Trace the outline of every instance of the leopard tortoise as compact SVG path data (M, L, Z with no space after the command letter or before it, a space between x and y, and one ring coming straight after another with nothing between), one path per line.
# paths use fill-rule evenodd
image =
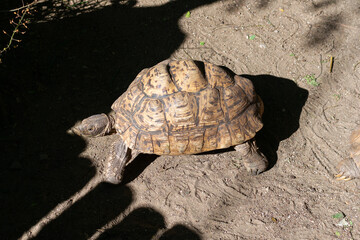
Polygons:
M140 153L163 155L170 155L193 154L234 146L244 160L244 165L251 174L258 174L266 170L268 163L267 159L259 150L255 143L254 136L263 126L261 119L264 109L262 100L256 93L251 81L235 74L226 68L209 63L190 60L165 60L150 68L144 69L139 73L126 91L112 105L112 111L108 114L99 114L88 117L71 129L75 134L85 137L97 137L116 132L118 137L111 146L111 152L105 163L105 168L103 172L103 181L115 184L120 183L126 163L131 161Z
M354 178L360 178L360 128L353 132L350 138L350 158L347 158L339 162L337 166L338 174L335 175L336 179L338 180L342 180L346 181L350 180Z

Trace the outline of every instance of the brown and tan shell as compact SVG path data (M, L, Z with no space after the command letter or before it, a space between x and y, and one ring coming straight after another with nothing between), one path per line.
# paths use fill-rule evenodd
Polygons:
M116 114L116 120L115 127L117 131L129 147L144 153L152 153L160 155L168 155L191 154L225 148L242 143L254 137L257 131L262 128L261 116L263 112L263 105L261 99L255 92L251 81L236 75L222 67L217 66L210 63L187 60L176 61L166 60L148 69L141 71L129 87L127 91L115 101L112 107Z

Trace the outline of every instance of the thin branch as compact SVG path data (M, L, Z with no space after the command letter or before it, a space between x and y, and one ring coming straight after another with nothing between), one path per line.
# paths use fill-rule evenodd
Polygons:
M9 10L0 10L0 12L15 12L19 10L21 10L27 8L28 8L33 5L40 3L46 2L48 0L34 0L32 3L25 5L21 7Z
M33 238L37 236L42 229L51 222L57 218L73 205L79 200L81 199L91 191L100 183L102 182L101 176L95 175L84 187L73 195L68 199L60 203L56 206L46 215L42 218L33 226L20 237L19 240L28 240Z
M15 39L14 38L15 35L18 31L19 26L23 25L22 24L22 22L27 12L28 11L24 11L21 17L21 18L13 31L8 44L4 49L0 51L0 55L3 51L4 52L8 49L9 49L12 43L12 41L17 41L19 42L19 40Z

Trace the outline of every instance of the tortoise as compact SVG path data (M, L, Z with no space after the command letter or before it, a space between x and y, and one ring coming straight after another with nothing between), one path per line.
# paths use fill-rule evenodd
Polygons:
M267 169L268 161L258 148L254 138L256 134L263 126L261 119L264 109L263 101L256 93L251 81L235 74L229 69L206 62L187 60L173 60L167 59L150 68L143 69L136 77L125 92L112 104L112 111L108 114L99 114L88 117L71 129L75 134L85 137L97 137L116 132L118 138L112 143L111 152L105 162L105 166L103 170L103 181L115 184L120 183L126 163L130 162L140 153L163 155L171 155L194 154L235 146L235 150L244 158L244 165L251 174L256 175Z
M346 181L350 180L354 178L359 178L360 176L360 128L353 132L350 138L350 158L347 158L339 162L337 166L338 174L335 175L336 179L338 180L342 180Z

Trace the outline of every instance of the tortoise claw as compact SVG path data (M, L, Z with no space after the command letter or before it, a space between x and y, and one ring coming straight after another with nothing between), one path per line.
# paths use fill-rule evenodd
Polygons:
M337 180L348 181L355 178L360 177L360 168L358 168L356 160L355 160L352 158L347 158L338 163L337 168L337 172L339 173L335 175L335 177Z
M340 174L335 175L336 180L339 181L348 181L353 179L350 177L344 176L343 173L338 173Z
M339 173L333 176L336 178L341 178L339 177L343 176L343 172Z
M350 177L342 177L335 180L340 181L349 181L353 179Z

